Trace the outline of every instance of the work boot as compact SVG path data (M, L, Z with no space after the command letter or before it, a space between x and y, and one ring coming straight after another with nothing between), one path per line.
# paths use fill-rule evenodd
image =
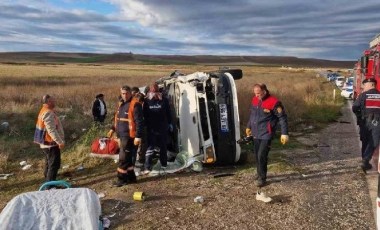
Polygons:
M266 180L261 178L258 178L257 182L256 180L256 186L259 187L264 187L266 184Z
M128 182L131 183L137 183L137 180L136 175L134 171L135 170L129 170L127 176L128 174Z
M372 165L368 162L370 161L364 160L363 159L361 166L360 166L364 172L365 171L372 169Z
M113 185L113 187L121 187L128 184L128 183L129 182L125 181L119 179L111 185Z

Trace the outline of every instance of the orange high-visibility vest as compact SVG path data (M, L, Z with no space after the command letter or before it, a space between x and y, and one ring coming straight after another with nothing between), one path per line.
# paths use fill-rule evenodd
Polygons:
M134 108L136 103L141 103L138 98L133 97L130 103L130 104L128 112L128 119L130 120L129 124L130 136L131 138L135 138L136 134L136 125L134 121Z
M117 129L117 123L120 122L128 122L129 130L129 135L131 138L135 138L136 134L136 125L134 121L134 108L136 103L141 103L138 99L133 97L130 102L128 110L128 118L120 118L119 116L118 118L120 106L123 104L120 102L119 101L117 113L115 115L115 129Z
M45 105L44 104L40 111L37 120L36 127L34 137L34 142L38 144L51 145L57 145L57 144L48 133L46 129L45 124L42 118L46 112L53 112L54 114L55 123L58 129L58 123L59 125L58 118L54 112Z

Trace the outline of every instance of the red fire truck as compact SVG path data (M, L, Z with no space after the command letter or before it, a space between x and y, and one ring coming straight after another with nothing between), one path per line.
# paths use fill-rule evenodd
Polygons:
M354 88L354 93L356 96L359 95L362 90L360 86L363 80L368 78L372 78L376 79L378 83L376 87L379 91L380 87L380 33L369 43L369 49L364 51L363 55L356 65L356 78ZM373 156L373 160L378 163L378 187L376 203L377 211L376 215L377 223L377 229L380 229L380 166L379 151L378 147L374 152Z
M362 92L361 84L364 79L370 78L374 78L380 83L380 33L369 43L369 49L365 50L360 60L356 63L354 68L355 72L354 89L354 100ZM377 85L377 89L380 90L380 84Z

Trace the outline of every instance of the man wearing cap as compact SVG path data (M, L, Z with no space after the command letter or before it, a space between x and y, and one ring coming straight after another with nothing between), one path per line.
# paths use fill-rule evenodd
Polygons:
M362 162L360 166L364 171L372 169L372 165L369 163L372 157L374 150L378 147L379 143L380 135L380 92L376 88L377 81L373 78L368 78L363 81L363 92L358 96L357 100L353 103L352 110L358 118L362 120L362 124L360 128L362 144Z
M107 109L106 104L104 101L104 95L102 94L98 94L95 99L93 103L92 109L92 113L94 118L94 121L97 122L103 123L105 119L107 113Z
M43 105L38 115L34 137L34 142L40 145L40 149L41 148L45 155L45 164L44 175L46 181L52 181L56 180L57 174L60 167L61 159L61 150L65 147L64 137L64 133L63 128L58 116L53 109L55 108L55 102L54 98L47 94L43 96L42 101Z
M253 95L250 111L250 115L246 130L246 136L252 136L254 141L254 152L257 164L257 178L256 184L259 188L266 184L267 171L268 155L270 150L271 142L274 136L278 123L280 124L281 130L281 136L280 140L282 144L286 144L289 140L288 131L287 115L281 102L275 97L271 95L265 84L254 84L253 89L254 97Z

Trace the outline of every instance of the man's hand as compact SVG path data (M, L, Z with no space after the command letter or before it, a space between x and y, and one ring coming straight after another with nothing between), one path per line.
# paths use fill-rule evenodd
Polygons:
M281 136L280 140L283 145L285 145L289 140L289 136L287 135L281 135Z
M63 143L61 144L58 145L58 146L61 151L64 147L66 145Z
M110 138L111 138L114 132L115 131L111 129L107 134L107 137Z
M141 144L141 138L134 138L134 145L137 146Z
M246 128L246 136L252 136L252 133L250 128Z

